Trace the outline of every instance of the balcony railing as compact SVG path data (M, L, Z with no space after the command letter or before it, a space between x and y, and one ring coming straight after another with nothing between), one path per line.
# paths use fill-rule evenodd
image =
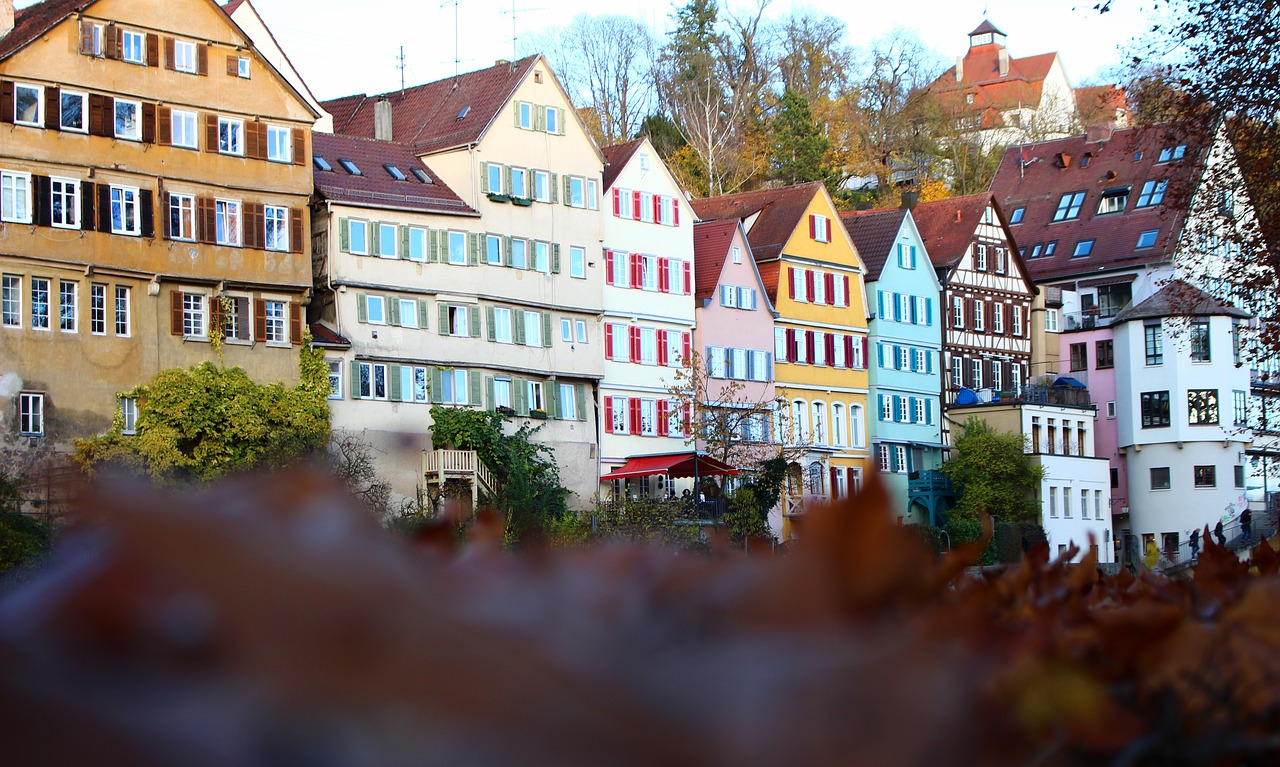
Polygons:
M1118 310L1112 310L1106 311L1095 309L1093 310L1065 313L1064 317L1065 329L1069 331L1080 330L1089 330L1108 327L1114 322Z

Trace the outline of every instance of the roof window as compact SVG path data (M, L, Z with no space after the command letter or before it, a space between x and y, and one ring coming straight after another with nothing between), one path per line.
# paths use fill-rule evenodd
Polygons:
M1186 148L1186 144L1180 144L1173 147L1166 147L1162 149L1157 162L1162 163L1181 159L1185 156Z
M345 158L339 158L339 163L346 171L352 175L359 176L363 175L362 172L355 164L352 160Z
M332 167L325 158L318 155L313 155L313 162L317 169L323 171L332 172Z
M403 172L398 167L393 164L384 164L384 168L396 181L404 181L408 179Z
M471 107L469 106L464 106L457 115L456 119L460 120L464 118L469 114Z
M422 168L412 168L411 171L416 178L421 182L425 184L432 184L433 182L429 175Z

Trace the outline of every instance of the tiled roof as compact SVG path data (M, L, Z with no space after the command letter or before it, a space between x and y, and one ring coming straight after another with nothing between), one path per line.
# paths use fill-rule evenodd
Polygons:
M841 214L841 219L867 269L867 281L874 281L878 279L893 247L907 212L905 208L891 208Z
M328 348L343 349L350 348L351 342L335 331L322 324L316 323L310 323L309 327L313 340L313 345L322 348Z
M776 306L778 299L778 288L780 281L781 265L781 261L777 259L761 263L757 261L757 269L761 277L761 281L769 297L772 304Z
M1128 103L1126 91L1123 87L1112 85L1102 85L1098 86L1084 86L1075 88L1074 92L1078 107L1082 109L1103 111L1128 110Z
M933 264L940 268L951 268L964 256L973 240L984 211L992 197L985 193L981 193L918 204L912 211L915 222Z
M1188 145L1182 159L1159 163L1160 151L1186 143L1174 126L1161 126L1113 132L1109 140L1090 143L1084 135L1007 150L992 183L992 192L1008 217L1018 208L1025 208L1021 223L1011 226L1034 278L1039 281L1092 274L1109 269L1127 268L1170 260L1178 241L1185 218L1183 209L1199 176L1202 148ZM1163 204L1137 209L1138 199L1146 180L1170 180ZM1052 221L1064 194L1078 192L1086 193L1078 218L1056 222ZM1102 215L1097 212L1104 192L1126 189L1130 189L1124 211ZM1057 243L1053 256L1032 258L1036 244ZM1092 252L1086 257L1072 257L1078 242L1094 240ZM1154 244L1138 250L1139 235L1151 231L1156 232Z
M986 109L1005 110L1022 106L1038 106L1041 102L1043 83L1057 57L1056 52L1021 58L1009 58L1007 75L999 75L999 60L1000 46L987 45L972 48L963 60L963 79L957 82L955 66L946 71L926 88L929 93L954 107L976 112ZM972 104L962 100L968 94L975 96Z
M328 199L359 205L401 208L466 215L478 215L429 168L425 166L409 145L357 137L313 133L313 155L326 160L333 170L312 169L317 193ZM343 158L351 160L362 174L352 175L338 161ZM388 163L395 166L406 176L406 180L396 180L385 167ZM433 183L422 183L411 171L418 167L426 172Z
M780 258L782 248L796 230L813 198L823 186L820 181L787 187L766 189L695 200L691 204L699 220L721 220L726 219L743 220L759 214L746 233L757 263ZM776 283L770 287L771 292L776 291Z
M1145 300L1118 313L1115 318L1115 324L1141 319L1177 316L1227 316L1245 319L1251 317L1249 313L1224 302L1185 282L1178 280L1170 280L1157 292Z
M41 3L17 10L14 17L15 28L0 40L0 60L7 58L39 37L72 14L80 11L93 4L94 0L47 0Z
M373 138L374 134L374 104L384 99L392 104L392 137L395 141L411 145L422 155L475 143L511 98L516 88L541 56L535 55L429 83L374 96L356 95L323 102L322 106L334 116L335 133Z
M1002 31L995 27L989 20L984 18L983 22L968 35L972 36L988 33L992 33L1002 35L1006 35Z
M603 189L607 190L611 188L617 177L625 167L638 148L644 143L645 138L641 137L630 141L606 147L602 151L604 158L605 165L603 173Z
M246 0L229 0L223 7L224 12L229 16L233 14Z
M720 220L700 222L694 225L693 233L694 249L694 294L697 299L714 297L728 252L738 226L737 219Z

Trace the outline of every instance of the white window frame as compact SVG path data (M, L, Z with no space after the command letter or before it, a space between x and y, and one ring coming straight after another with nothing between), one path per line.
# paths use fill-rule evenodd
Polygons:
M543 383L538 381L527 381L527 398L526 403L530 411L536 410L545 412L544 391Z
M831 225L829 217L819 214L814 214L815 222L815 235L814 239L819 242L828 243L831 241Z
M84 133L88 133L88 94L83 92L61 90L59 100L59 127L61 131ZM65 107L66 103L70 99L78 99L80 103L79 126L68 125Z
M586 267L586 249L578 246L570 246L569 251L569 273L571 278L578 279L586 279L586 275L585 271Z
M267 161L285 163L292 163L292 131L286 126L267 125Z
M566 343L573 343L574 339L573 328L573 321L569 318L562 318L560 319L562 341Z
M369 255L369 232L370 222L358 219L349 219L347 223L348 231L348 249L350 253L358 255ZM360 233L360 244L357 248L356 241L357 239L355 235L358 230Z
M543 346L542 329L542 312L523 310L523 316L522 320L524 324L525 345L530 346L539 347Z
M952 328L957 329L964 329L964 298L955 295L952 300Z
M975 299L975 310L973 316L973 330L979 332L985 332L986 301L982 299Z
M560 134L560 109L553 106L547 106L545 109L545 120L544 122L545 132L552 134Z
M122 423L121 428L121 433L125 435L136 435L138 413L139 415L137 397L121 396L119 399L120 410Z
M446 335L454 337L469 337L471 333L469 322L469 307L465 305L448 305L446 312L448 324L444 330Z
M509 344L513 343L512 320L512 309L505 307L494 307L493 312L494 334L495 342L500 343Z
M486 193L491 194L503 194L506 187L506 174L502 165L495 163L491 163L487 166ZM496 185L493 183L497 181Z
M550 262L551 244L543 241L534 241L533 246L533 253L532 266L535 271L550 274Z
M20 392L19 397L18 409L19 413L19 433L24 436L44 436L44 393Z
M107 285L102 283L91 283L90 298L90 335L101 336L106 335L106 299Z
M399 241L397 224L377 222L372 225L378 226L379 236L377 257L391 259L399 259Z
M175 71L191 74L198 74L198 69L196 45L193 41L179 40L174 40L174 54L173 64Z
M551 202L551 185L550 174L547 170L532 170L533 184L533 198L537 201L545 203Z
M43 127L45 114L44 95L44 88L39 85L24 83L13 83L13 124L35 127ZM22 92L34 93L34 118L28 120L21 117L18 101Z
M49 278L33 277L29 279L30 287L31 326L32 330L51 331L51 282Z
M170 113L171 122L170 131L170 142L172 146L191 149L199 149L198 119L196 113L183 110L173 109Z
M578 420L577 405L576 388L573 384L561 383L558 386L559 405L558 412L559 418L566 420Z
M140 141L142 136L142 123L143 119L141 102L134 100L115 98L112 117L113 134L114 138L133 141ZM121 130L121 108L131 108L133 116L132 131Z
M387 365L383 363L365 362L359 362L360 380L352 383L359 389L360 399L385 400L389 399L389 382ZM378 375L381 371L382 385L382 393L378 394Z
M575 320L576 343L584 344L588 343L588 338L586 320Z
M979 389L983 388L984 380L983 376L982 363L982 359L970 359L970 371L974 389Z
M250 61L248 57L239 57L237 64L237 76L243 79L247 79L251 78Z
M535 107L532 103L526 102L517 102L518 118L518 127L525 130L534 130L535 126L535 116L536 112Z
M111 185L109 194L110 202L111 230L113 234L136 236L141 235L141 216L140 189L133 187Z
M569 207L580 208L587 208L587 185L585 177L571 176L569 179L569 198L566 203ZM624 210L624 218L626 213L632 211Z
M269 344L276 344L287 345L290 341L288 334L288 313L287 302L278 300L268 299L264 301L265 316L265 332L264 341Z
M245 152L244 139L244 120L219 115L218 120L218 153L234 156L244 156Z
M220 245L239 247L242 241L242 228L241 203L237 200L215 199L215 242Z
M530 181L528 169L514 166L509 169L510 196L514 197L525 198L531 198L529 186Z
M607 359L617 362L630 362L630 341L628 333L629 326L622 323L609 323L608 326L613 340L611 353Z
M599 210L598 182L594 179L586 179L586 189L585 198L587 210Z
M266 250L288 252L289 248L289 209L281 206L266 205L264 209L264 241Z
M50 177L50 217L51 225L56 228L75 229L81 229L81 184L78 180L58 177ZM60 198L62 216L58 215L57 210L58 206L54 204L54 200Z
M395 298L394 300L398 302L398 310L399 326L409 328L419 328L418 315L418 303L417 299L407 298Z
M165 212L168 217L169 236L171 240L190 241L195 241L195 197L191 195L178 193L169 193L169 209ZM174 225L174 216L175 210L178 214L176 231Z
M377 295L370 295L366 297L366 319L369 324L387 325L388 321L386 305L386 300L383 296Z
M66 333L78 333L78 308L79 286L77 282L69 280L59 280L58 302L59 330Z
M1019 337L1023 336L1023 321L1022 308L1019 304L1012 307L1012 331L1014 336Z
M529 241L523 238L513 237L510 241L510 266L519 269L527 269L529 261Z
M503 377L495 377L493 380L493 406L496 408L502 407L509 408L512 406L512 379Z
M448 263L456 265L466 265L468 262L468 250L467 233L462 231L450 230L447 233L447 259Z
M126 62L145 66L147 53L146 36L141 31L127 30L122 30L120 52L121 60ZM131 57L130 52L131 47L136 49Z
M32 224L32 185L30 173L0 170L0 220L7 222Z
M129 337L131 333L131 310L130 297L131 291L130 287L122 285L116 285L114 291L113 316L116 337Z
M182 301L182 329L184 338L202 339L208 337L208 298L205 294L183 291L181 295Z
M343 395L343 372L345 367L344 360L329 358L326 362L328 369L329 392L328 399L333 400L342 399Z

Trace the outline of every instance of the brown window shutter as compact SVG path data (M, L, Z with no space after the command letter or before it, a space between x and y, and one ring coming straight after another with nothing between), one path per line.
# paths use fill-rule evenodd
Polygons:
M84 55L94 55L94 34L95 24L82 20L80 23L80 53Z
M303 228L304 220L302 208L290 208L290 250L294 253L303 253Z
M265 339L266 331L266 301L262 299L255 299L254 304L254 334L256 339Z
M159 36L155 34L146 34L146 41L147 50L146 55L147 66L152 67L158 67L160 56L160 45Z
M32 182L33 192L31 199L33 210L33 219L38 226L48 227L52 225L51 216L52 212L51 185L49 177L40 175L32 175Z
M164 239L172 239L170 208L170 193L165 191L160 194L162 227L163 235Z
M243 224L242 241L243 248L262 249L259 239L262 235L262 219L264 219L264 206L258 203L247 202L242 205Z
M245 126L245 156L251 159L265 159L266 155L265 137L266 129L265 123L259 122L247 122Z
M197 44L197 74L201 76L207 76L208 72L208 44Z
M13 123L14 119L14 104L13 83L10 81L0 81L0 122L7 123Z
M105 135L106 114L105 103L106 97L99 94L89 94L89 133L92 135L101 136Z
M112 59L121 59L122 37L122 31L112 23L105 28L103 35L106 49L105 52L106 57Z
M237 319L237 339L247 341L252 340L250 332L249 301L249 297L237 297L235 300L235 312Z
M156 108L156 143L163 145L170 145L172 137L172 126L171 111L170 107L160 106Z
M91 182L81 182L81 229L87 231L92 231L95 227L95 184Z
M112 231L110 186L105 184L99 184L97 188L98 196L98 232L109 233Z
M254 124L257 135L257 140L258 152L254 156L256 159L267 160L268 144L268 125L264 122L259 122Z
M155 218L154 203L154 194L152 190L142 188L139 193L140 227L140 236L147 238L153 238L155 235L154 216Z
M55 130L60 128L60 89L56 86L46 86L44 90L45 96L44 115L45 119L44 121L46 129Z
M215 153L218 152L219 143L218 128L218 116L215 114L205 114L205 127L206 137L205 141L206 145L206 151Z
M214 202L211 198L199 197L196 200L196 239L203 243L213 243L215 239L216 227L216 214Z
M226 74L230 76L238 76L239 70L239 56L228 55L226 58Z
M171 302L171 334L179 336L183 335L183 310L182 293L178 290L170 290Z
M210 312L210 319L209 336L212 338L215 334L225 338L226 318L226 313L223 301L223 297L216 295L212 295L209 300Z
M143 143L156 143L156 119L157 107L154 103L142 102L142 125L141 135Z
M304 129L300 128L294 128L292 132L292 160L294 165L303 165L306 161L306 134Z
M290 315L290 341L295 345L300 345L302 342L303 329L302 314L302 305L296 302L289 303Z
M164 37L164 68L171 70L176 70L176 66L175 39L170 37Z

